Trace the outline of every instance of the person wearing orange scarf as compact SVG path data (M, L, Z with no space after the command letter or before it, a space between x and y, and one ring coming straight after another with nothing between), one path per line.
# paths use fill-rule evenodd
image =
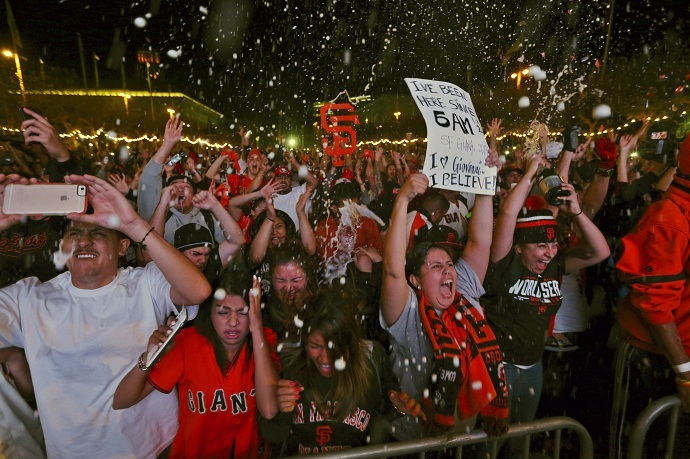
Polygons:
M485 228L492 228L492 196L477 196L470 225L469 239L456 263L452 249L441 243L424 243L417 245L405 257L407 207L411 200L425 192L429 180L424 174L412 174L404 185L396 199L384 248L382 298L380 320L383 327L391 334L393 371L401 380L401 389L422 402L427 419L423 426L408 416L395 421L393 435L400 440L458 430L472 429L480 416L482 425L490 436L502 434L507 430L507 385L503 376L500 350L493 334L484 317L484 313L478 299L484 292L481 284L487 269L491 234ZM487 163L497 159L497 155L491 155Z

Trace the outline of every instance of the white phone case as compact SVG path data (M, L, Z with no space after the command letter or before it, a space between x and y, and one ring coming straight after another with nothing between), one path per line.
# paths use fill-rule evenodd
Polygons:
M87 206L87 187L83 185L56 183L48 184L10 184L5 187L2 209L3 214L42 215L65 215L71 213L85 213Z
M152 366L156 361L165 348L166 348L177 333L181 330L187 319L187 311L184 306L177 315L175 324L171 327L172 331L161 345L155 348L148 352L146 360L146 367L148 368Z

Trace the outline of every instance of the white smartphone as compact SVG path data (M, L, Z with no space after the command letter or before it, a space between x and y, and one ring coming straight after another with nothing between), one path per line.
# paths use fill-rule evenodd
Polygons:
M4 189L4 194L2 212L6 214L39 215L65 215L71 213L85 213L87 206L87 187L83 185L56 183L48 184L9 184Z
M165 349L187 321L187 312L186 307L183 307L177 315L174 325L171 326L171 333L166 337L165 341L148 352L146 360L146 367L147 369L153 365L164 350Z

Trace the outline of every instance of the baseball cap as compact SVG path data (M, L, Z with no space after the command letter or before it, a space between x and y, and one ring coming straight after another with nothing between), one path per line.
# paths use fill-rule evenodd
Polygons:
M198 223L189 223L180 227L175 231L174 238L174 245L180 252L190 249L200 247L206 247L213 248L215 242L213 236L208 228Z
M279 166L274 169L274 174L275 176L284 175L292 175L292 173L287 167L283 166Z
M260 159L261 157L261 151L257 149L251 149L249 155L248 154L248 159L253 158L251 157L258 156Z

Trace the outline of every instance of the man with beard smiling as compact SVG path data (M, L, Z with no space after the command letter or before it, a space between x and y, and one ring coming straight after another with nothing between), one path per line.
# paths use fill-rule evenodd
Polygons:
M94 214L71 214L67 217L73 221L64 232L59 255L66 258L69 271L43 283L33 276L0 290L0 363L6 358L6 349L13 346L24 348L31 372L49 457L154 457L169 445L177 429L177 401L175 395L157 395L136 409L118 412L111 409L113 395L118 383L145 349L150 333L181 307L195 305L211 294L210 286L199 270L155 231L109 183L95 177L70 175L66 177L66 182L88 186L88 199ZM118 261L130 244L131 240L146 248L153 261L144 268L119 269ZM17 176L0 176L0 203L6 185L24 181ZM21 216L3 214L0 209L0 230L18 221ZM192 317L197 313L195 306L188 311Z

